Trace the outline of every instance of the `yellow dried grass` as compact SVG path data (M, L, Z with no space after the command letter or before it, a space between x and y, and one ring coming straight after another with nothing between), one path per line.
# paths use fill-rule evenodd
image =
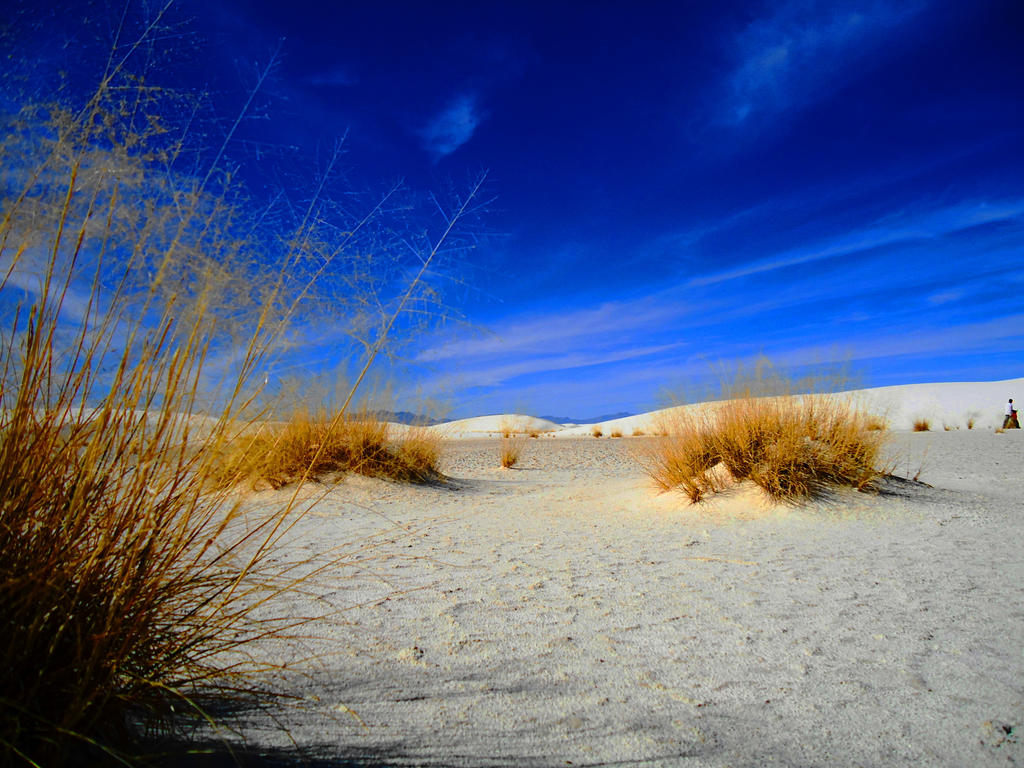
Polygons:
M723 489L725 482L751 480L776 500L790 500L809 497L832 486L849 486L862 490L870 488L886 471L882 464L883 433L870 429L870 417L836 396L791 396L760 398L750 396L674 413L659 426L668 435L647 445L639 457L648 474L662 490L680 489L694 502Z

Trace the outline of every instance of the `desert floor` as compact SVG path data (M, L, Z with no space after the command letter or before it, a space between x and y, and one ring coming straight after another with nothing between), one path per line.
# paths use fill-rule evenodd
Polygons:
M447 485L416 487L352 477L329 489L306 489L320 498L292 536L293 554L343 551L346 558L283 608L299 616L322 615L299 642L264 644L259 652L296 668L280 680L297 699L236 716L228 741L246 740L244 764L516 766L1000 765L1024 762L1024 434L963 431L893 434L899 475L923 480L891 479L878 495L847 492L797 508L768 508L749 493L697 507L679 496L654 494L630 453L647 438L528 440L520 468L498 469L498 440L453 441L446 454ZM251 500L254 512L281 497L267 491Z

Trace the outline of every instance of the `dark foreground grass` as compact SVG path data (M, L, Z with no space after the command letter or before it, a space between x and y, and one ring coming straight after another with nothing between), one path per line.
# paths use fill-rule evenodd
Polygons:
M136 109L160 97L157 88L120 70L142 41L119 48L97 92L85 104L37 106L10 120L0 151L0 455L0 767L137 763L154 739L185 734L209 697L264 696L272 668L248 650L269 635L289 636L304 620L273 608L274 599L337 560L289 560L278 545L301 513L287 500L259 517L241 515L239 495L222 480L248 471L276 484L319 474L327 462L342 462L345 468L408 478L427 476L436 464L438 445L420 432L392 441L380 425L340 419L330 429L315 421L296 422L277 432L259 432L258 371L321 270L301 270L308 262L327 263L301 250L320 238L308 222L319 220L315 200L295 231L260 242L243 197L203 140L194 155L160 120L146 121ZM415 279L379 334L361 370L364 375L402 309L414 304ZM343 253L350 240L323 244L331 254ZM455 215L434 247L433 257L457 220ZM241 441L249 444L245 458L231 458ZM331 227L348 235L360 227Z

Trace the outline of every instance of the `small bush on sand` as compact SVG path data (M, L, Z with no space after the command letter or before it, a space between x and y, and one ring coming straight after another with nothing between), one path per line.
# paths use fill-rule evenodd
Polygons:
M394 479L426 480L441 478L439 466L443 448L443 441L436 433L424 428L410 428L397 440L392 443L397 465L401 470L397 475L393 472L385 475Z
M866 420L866 429L873 431L885 431L888 427L887 423L883 419L873 416L868 416Z
M633 430L632 435L633 436L642 436L645 434L643 430L638 428Z
M623 435L622 431L618 429L613 429L615 430L612 430L609 436L612 438L619 438L623 437Z
M540 434L539 430L534 429L530 429L528 433L529 437L535 439L539 438Z
M832 486L850 486L860 490L869 488L886 471L880 466L884 434L868 429L869 417L841 399L825 396L790 396L766 398L747 397L711 405L699 410L678 411L664 422L668 436L648 446L639 458L648 473L661 489L682 489L694 503L734 482L750 479L776 500L791 500L810 496Z
M601 438L603 435L603 431L600 426L594 426L591 431L592 436L596 438Z
M425 480L439 476L437 465L440 455L440 441L425 429L411 429L404 435L392 439L387 424L370 415L352 417L323 415L312 417L299 412L287 423L263 425L252 437L238 437L227 446L215 471L215 480L221 487L250 482L255 488L264 485L277 489L289 484L306 480L318 480L329 474L350 472L396 480Z
M511 468L518 463L524 446L524 442L520 435L513 437L503 437L501 442L500 461L501 467L506 469Z
M912 427L914 432L925 432L931 430L931 420L925 417L921 417L914 420Z

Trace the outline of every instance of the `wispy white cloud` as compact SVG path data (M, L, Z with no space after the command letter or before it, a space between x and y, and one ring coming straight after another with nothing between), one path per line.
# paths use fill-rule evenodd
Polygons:
M993 352L1003 349L1009 341L1024 339L1024 314L1014 313L976 322L944 324L940 327L904 328L889 333L876 331L843 339L844 356L850 360L861 360L897 357L926 357L936 354L957 354ZM820 360L827 351L821 346L810 345L790 348L784 352L772 355L773 359L791 365Z
M485 117L479 106L477 97L473 94L463 94L454 99L448 106L430 120L419 132L424 147L437 158L449 155L471 139L476 129Z
M743 124L754 116L781 112L813 96L825 83L834 82L840 69L860 66L863 58L884 45L886 33L916 16L926 4L923 0L893 2L885 0L844 1L791 0L780 4L769 4L772 13L749 24L736 39L735 65L727 79L728 92L719 117L722 122L735 125Z
M984 353L1005 348L1008 339L1019 347L1020 307L1005 280L1024 277L1018 243L1024 228L1024 197L905 208L817 240L794 234L788 245L727 269L666 285L633 298L581 306L582 297L565 296L565 305L499 321L490 336L458 339L435 337L416 359L473 394L475 404L499 409L529 402L546 411L597 413L650 402L663 388L698 386L715 362L727 364L762 353L785 365L811 365L836 360L870 360ZM712 262L729 251L729 236L720 245L705 244L703 256ZM729 221L708 225L728 235ZM743 216L736 226L750 226Z
M732 268L691 279L689 286L698 287L753 276L814 262L846 256L902 242L937 238L977 226L1024 218L1024 199L995 202L979 202L963 203L924 212L903 212L894 214L872 225L808 246L802 246Z
M597 352L590 350L553 355L524 357L513 363L492 366L486 365L476 367L463 373L463 385L468 386L493 386L519 377L547 373L568 371L650 357L679 349L684 345L680 343L629 347L607 352Z
M418 362L437 362L452 359L464 361L474 359L506 358L510 355L548 355L552 352L594 348L598 346L606 348L632 339L636 332L658 327L695 308L673 302L654 302L649 295L633 301L604 303L595 307L566 311L559 311L510 320L497 327L493 333L483 338L454 341L446 340L442 345L430 347L418 355Z

